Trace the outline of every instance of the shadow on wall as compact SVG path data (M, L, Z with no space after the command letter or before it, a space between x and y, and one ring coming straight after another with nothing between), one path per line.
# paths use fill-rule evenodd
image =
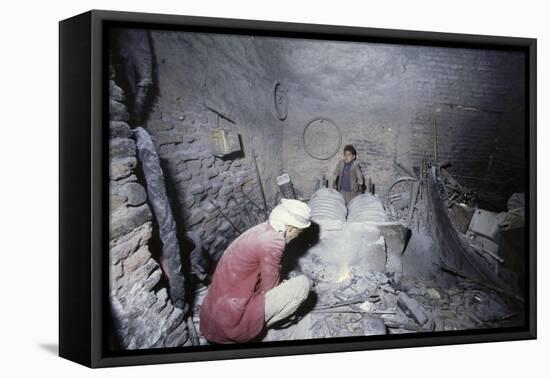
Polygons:
M177 229L177 235L180 247L183 272L187 272L191 273L186 281L186 293L193 293L198 282L207 282L209 276L214 268L216 260L204 251L202 245L199 235L193 232L186 223L186 219L190 219L186 208L178 203L178 190L176 184L169 175L164 175L168 201L172 210ZM168 169L166 160L161 159L161 167L165 173ZM155 250L161 251L160 239L156 238L158 243L155 247ZM192 303L193 299L188 296L188 302Z
M145 121L155 97L159 92L155 76L157 71L154 68L156 64L155 56L152 52L150 35L148 31L141 29L133 29L122 28L118 29L113 29L110 36L111 50L111 63L116 71L121 73L117 78L117 85L121 87L128 98L126 100L127 108L130 116L129 123L135 126L141 126Z

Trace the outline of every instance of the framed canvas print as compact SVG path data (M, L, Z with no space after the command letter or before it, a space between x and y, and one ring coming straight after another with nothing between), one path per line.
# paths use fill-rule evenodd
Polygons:
M536 166L536 39L405 31L102 11L92 11L60 22L60 356L88 366L98 367L527 339L536 338Z

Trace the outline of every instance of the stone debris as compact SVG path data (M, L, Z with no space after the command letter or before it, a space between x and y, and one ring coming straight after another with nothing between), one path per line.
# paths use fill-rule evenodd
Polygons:
M398 296L397 300L397 304L402 311L408 316L412 318L422 327L428 321L428 317L420 305L417 301L411 298L405 293L401 292Z
M288 277L305 273L312 281L312 293L295 318L278 328L268 330L262 341L292 340L337 337L460 330L508 326L521 323L521 317L513 311L514 304L495 291L476 283L439 272L439 277L429 279L422 276L411 276L398 272L389 271L368 251L376 250L385 255L384 243L380 243L380 234L374 226L366 227L367 234L362 236L358 223L349 223L355 228L348 230L344 222L342 229L325 234L299 258L297 267L287 273ZM201 298L205 295L206 288L202 288L194 307L193 318L198 328Z

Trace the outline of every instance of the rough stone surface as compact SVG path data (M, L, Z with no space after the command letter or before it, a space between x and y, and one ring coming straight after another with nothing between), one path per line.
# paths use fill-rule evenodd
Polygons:
M158 82L156 86L162 89L162 96L155 97L150 114L144 125L151 135L159 152L167 178L167 187L173 190L174 199L181 209L173 215L180 226L180 238L185 238L186 232L194 232L200 235L211 233L224 222L222 239L201 237L202 248L211 254L210 264L214 263L216 258L239 233L236 229L244 230L264 220L264 213L257 208L264 205L253 157L255 151L268 208L275 206L277 194L276 177L280 172L282 159L282 123L273 112L273 83L278 79L269 64L270 49L258 44L250 37L229 37L204 34L176 34L159 30L150 33L155 58ZM214 155L210 142L211 133L219 127L240 136L242 151L222 158Z
M182 268L181 255L179 243L177 236L177 227L174 220L170 202L167 196L164 175L161 167L159 158L152 141L151 137L145 129L138 127L134 133L137 143L138 154L142 169L144 174L150 205L154 213L159 229L159 236L162 242L162 258L166 263L167 272L170 291L170 296L174 304L179 308L185 309L185 280Z
M133 349L182 346L188 341L187 330L183 311L173 305L165 288L158 288L163 272L151 254L150 246L152 235L152 216L144 186L138 182L135 174L137 165L136 150L131 130L121 115L127 114L124 104L118 101L124 99L123 91L112 78L110 82L111 99L110 146L110 226L109 237L110 283L109 296L113 321L112 326L116 341L112 348Z

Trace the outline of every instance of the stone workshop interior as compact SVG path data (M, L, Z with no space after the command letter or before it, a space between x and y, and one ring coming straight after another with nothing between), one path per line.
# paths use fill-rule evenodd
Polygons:
M525 322L526 237L526 56L516 51L209 33L120 27L109 30L108 92L109 176L109 236L108 261L109 345L112 351L384 335L449 332L524 326Z

